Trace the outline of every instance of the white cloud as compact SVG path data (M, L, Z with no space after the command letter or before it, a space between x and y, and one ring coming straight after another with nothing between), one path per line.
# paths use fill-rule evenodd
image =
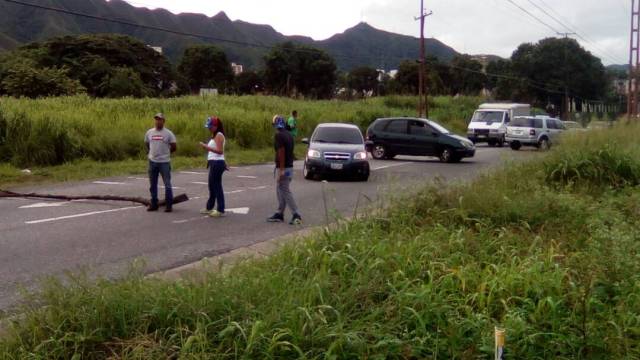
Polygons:
M224 10L231 19L271 25L277 30L288 35L304 35L319 39L327 38L365 20L374 26L385 30L415 36L419 35L419 27L414 17L419 15L419 0L326 0L322 1L300 0L216 0L131 0L135 6L162 7L174 12L197 12L211 16ZM522 42L535 42L545 37L555 36L554 31L536 21L506 0L426 0L426 7L435 13L427 19L426 34L436 38L462 52L475 54L486 53L508 57ZM630 6L626 0L566 0L562 1L542 0L512 0L559 31L564 32L568 30L532 5L533 2L590 41L577 38L582 45L603 59L604 63L626 63L628 58L630 14Z

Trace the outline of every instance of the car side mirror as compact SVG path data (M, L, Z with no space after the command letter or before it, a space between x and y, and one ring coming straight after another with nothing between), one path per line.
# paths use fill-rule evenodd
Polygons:
M302 141L303 144L305 144L309 145L310 142L308 138L303 138Z

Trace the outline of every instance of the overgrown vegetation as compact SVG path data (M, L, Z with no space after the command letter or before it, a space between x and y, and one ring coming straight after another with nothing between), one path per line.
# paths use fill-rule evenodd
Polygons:
M27 317L0 344L0 350L8 359L43 358L129 359L188 358L354 359L491 358L494 325L507 330L507 359L640 358L640 232L640 191L629 172L609 162L639 167L640 149L635 145L640 128L631 126L570 136L549 156L530 163L511 164L501 173L485 176L470 184L445 188L433 186L374 215L316 235L299 244L288 247L271 258L239 264L227 272L207 274L200 279L175 283L145 279L138 274L117 282L73 278L67 287L54 280L24 308ZM584 174L582 162L574 160L578 153L596 165L593 174L608 173L616 176L583 175L579 178L555 175L560 168L567 174Z
M164 112L168 120L167 125L178 137L178 155L187 157L203 155L197 144L208 136L203 126L206 116L217 115L223 119L230 143L229 152L239 149L265 150L271 146L273 132L270 121L274 114L286 114L295 108L301 115L300 127L302 134L309 134L319 122L350 122L365 128L377 117L412 115L416 112L416 98L410 97L377 98L355 102L327 101L302 101L283 98L255 96L245 97L222 96L216 97L189 97L170 99L96 99L84 96L32 100L6 98L0 99L0 162L9 162L18 167L56 165L79 159L88 159L102 162L144 158L144 148L142 138L146 130L153 126L153 115L158 112ZM453 130L464 133L465 123L482 99L478 98L435 98L432 103L432 118L441 121L445 126L452 125Z

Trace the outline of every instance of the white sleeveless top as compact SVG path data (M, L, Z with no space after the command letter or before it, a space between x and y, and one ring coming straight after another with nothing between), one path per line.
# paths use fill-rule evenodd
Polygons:
M225 159L224 155L212 152L208 152L208 161L220 161L220 160L224 161ZM220 149L217 149L217 145L214 139L211 139L208 144L209 147L216 150ZM219 134L223 137L222 150L224 153L225 142L226 144L226 139L223 134Z

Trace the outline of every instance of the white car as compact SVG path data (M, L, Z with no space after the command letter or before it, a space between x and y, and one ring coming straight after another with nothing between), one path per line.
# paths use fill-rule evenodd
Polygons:
M545 116L540 116L530 117L518 117L513 120L507 128L506 140L513 150L518 150L523 146L531 146L536 147L542 150L547 150L553 144L557 142L560 135L566 130L561 120Z

